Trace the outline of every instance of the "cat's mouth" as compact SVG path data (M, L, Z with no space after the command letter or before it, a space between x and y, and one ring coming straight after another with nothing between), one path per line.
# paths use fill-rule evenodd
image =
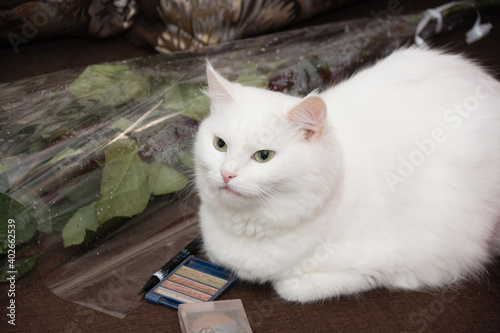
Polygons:
M220 189L226 191L230 193L238 196L242 196L242 194L236 191L230 187L226 184L225 186L221 186Z

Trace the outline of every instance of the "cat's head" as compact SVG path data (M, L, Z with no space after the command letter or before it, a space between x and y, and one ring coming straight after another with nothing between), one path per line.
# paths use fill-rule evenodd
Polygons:
M211 113L201 124L195 144L196 182L203 204L210 205L214 208L249 214L257 220L267 218L269 223L285 225L291 220L306 219L322 205L335 185L336 165L335 149L332 139L332 129L327 120L326 104L319 96L311 95L303 99L253 87L247 87L227 81L207 63L208 95L211 100Z

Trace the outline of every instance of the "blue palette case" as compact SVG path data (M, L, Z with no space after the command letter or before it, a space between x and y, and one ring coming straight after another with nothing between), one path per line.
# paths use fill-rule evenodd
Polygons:
M230 271L218 266L195 257L192 255L188 257L175 269L146 294L145 298L149 302L156 305L161 304L177 309L180 303L195 303L212 301L220 297L235 280L235 275Z

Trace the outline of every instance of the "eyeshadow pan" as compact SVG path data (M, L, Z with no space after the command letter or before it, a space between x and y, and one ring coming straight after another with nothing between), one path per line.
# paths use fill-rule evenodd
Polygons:
M226 284L227 280L226 280L212 276L185 266L181 266L177 271L177 274L197 281L211 286L220 289Z
M166 280L160 285L162 286L169 289L191 296L204 301L208 301L211 297L211 295L202 292L192 288L173 282Z
M209 294L212 295L216 294L218 291L218 289L209 286L189 279L176 274L172 274L168 279L168 280L182 284Z
M200 300L196 299L180 293L176 292L172 290L161 287L159 287L155 289L156 293L172 298L185 303L193 303L200 302Z

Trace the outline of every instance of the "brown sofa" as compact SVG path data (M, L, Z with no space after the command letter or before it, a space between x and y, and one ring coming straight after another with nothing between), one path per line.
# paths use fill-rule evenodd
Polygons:
M366 293L358 297L343 298L317 304L301 305L287 303L277 298L270 286L238 282L224 295L222 299L242 299L253 332L500 332L500 262L491 264L487 273L480 280L466 282L448 289L417 292L391 291L383 289ZM8 324L7 307L11 297L7 295L8 285L1 284L1 302L0 331L8 332L180 332L177 311L163 306L155 306L144 301L122 319L117 318L58 297L49 290L44 283L39 269L35 269L16 283L15 299L16 303L15 326ZM146 46L138 47L131 43L126 35L100 40L92 40L69 37L27 43L16 55L8 45L0 48L0 81L5 82L47 73L62 69L80 67L91 64L151 55L156 53L154 49ZM490 68L500 80L500 11L483 12L483 20L493 23L494 28L486 38L470 45L465 44L464 33L470 26L458 27L451 32L433 38L434 45L443 46L454 52L464 52ZM373 11L378 12L387 8L388 0L374 0L353 5L296 25L297 27L319 23L373 15ZM444 2L426 1L399 1L405 14L436 6Z

